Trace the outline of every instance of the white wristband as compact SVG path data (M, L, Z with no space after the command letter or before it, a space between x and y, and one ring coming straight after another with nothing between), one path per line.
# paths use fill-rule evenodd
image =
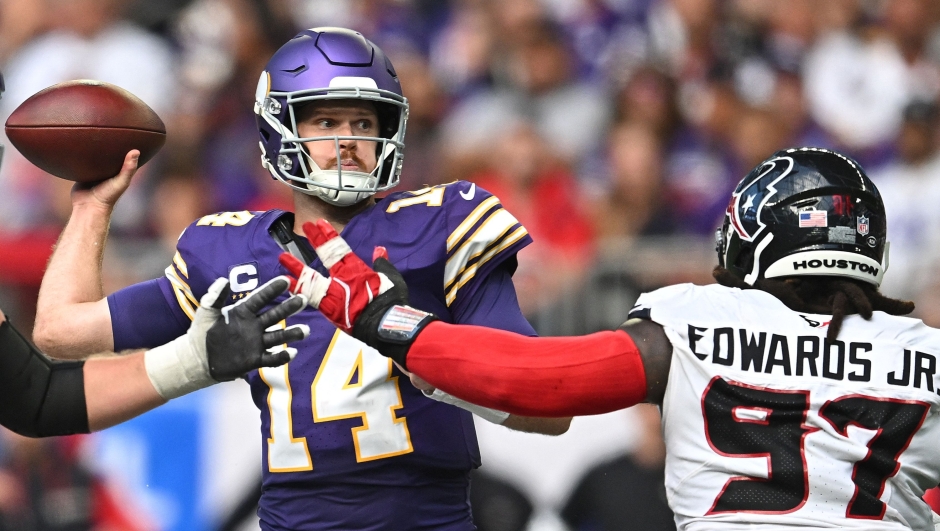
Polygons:
M186 334L166 344L146 351L144 355L145 366L148 376L156 391L164 398L168 400L181 396L216 383L209 373L208 362L205 358L194 354Z
M445 403L450 404L468 411L491 423L502 425L510 415L509 413L476 405L444 392L439 389L435 389L433 393L422 392L428 397L434 400Z
M212 307L216 300L225 289L228 283L227 279L221 278L212 283L202 298L187 333L164 345L151 349L145 353L145 368L149 378L156 391L164 398L168 400L217 383L210 375L206 345L206 336L208 331L221 315L221 311Z

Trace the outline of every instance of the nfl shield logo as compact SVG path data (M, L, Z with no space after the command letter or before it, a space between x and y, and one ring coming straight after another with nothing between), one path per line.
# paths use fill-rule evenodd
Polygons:
M869 232L869 219L865 216L858 216L857 221L857 232L861 235L867 235Z

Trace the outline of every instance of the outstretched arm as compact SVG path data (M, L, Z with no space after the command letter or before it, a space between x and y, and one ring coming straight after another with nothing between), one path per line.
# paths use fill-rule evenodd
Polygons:
M619 330L576 337L527 338L491 329L433 322L424 327L407 350L404 360L408 368L432 384L473 403L529 416L572 416L604 413L628 407L644 400L658 402L662 399L671 348L660 326L648 321L633 320Z
M660 402L664 393L672 348L661 326L650 321L630 320L618 330L577 337L547 338L527 337L488 328L441 323L431 314L407 306L408 290L400 274L382 255L375 259L373 270L360 261L328 226L319 224L310 230L330 233L328 238L310 238L324 263L342 263L341 267L330 267L330 278L305 267L299 280L292 282L292 290L308 295L311 302L333 323L419 376L432 385L471 403L516 414L537 417L556 417L603 413L627 407L645 400Z
M226 280L217 281L203 298L192 325L187 334L163 346L122 357L104 357L81 361L59 361L49 359L17 332L0 311L0 424L22 435L36 437L84 433L105 428L132 418L164 403L168 400L221 381L231 380L259 367L282 365L290 360L292 348L270 355L265 349L305 338L310 331L302 324L271 332L264 331L271 325L302 309L307 303L302 297L293 297L266 311L260 311L288 287L286 279L279 277L266 284L235 305L221 307L228 295Z
M145 352L141 351L125 356L96 357L85 361L83 373L88 423L88 431L98 431L123 422L140 415L169 401L158 393L147 374L145 362Z
M60 237L44 275L39 294L33 336L38 346L54 357L76 359L98 352L114 350L110 312L103 291L101 275L102 260L112 212L117 201L128 187L137 169L139 151L133 150L126 155L121 172L116 176L91 186L77 182L72 191L72 214Z
M324 219L315 223L305 223L302 228L324 264L331 272L331 279L337 279L340 283L332 283L289 253L281 255L281 263L296 277L297 289L316 301L325 315L336 314L340 320L334 322L350 334L352 325L346 318L350 315L349 306L366 305L381 288L383 280L354 254L346 243ZM469 302L460 320L479 325L535 335L535 332L521 314L509 274L501 270L491 273L476 292L476 298ZM538 418L518 415L473 403L430 385L406 371L414 385L432 399L467 410L485 420L515 430L550 435L564 434L570 426L571 418ZM385 257L385 248L377 248L376 252ZM398 281L404 288L404 282L400 277ZM487 306L479 307L484 299Z

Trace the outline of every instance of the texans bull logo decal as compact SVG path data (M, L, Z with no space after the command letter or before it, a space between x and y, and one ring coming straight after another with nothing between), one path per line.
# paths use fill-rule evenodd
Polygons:
M731 226L738 234L740 238L746 241L753 241L763 230L766 226L760 219L760 213L766 204L777 191L773 186L792 173L794 162L792 158L783 156L771 159L762 164L756 171L757 175L751 180L743 182L733 194L727 210Z

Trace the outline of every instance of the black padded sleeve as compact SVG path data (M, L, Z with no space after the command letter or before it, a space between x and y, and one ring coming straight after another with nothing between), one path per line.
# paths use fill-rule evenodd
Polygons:
M19 333L7 320L0 324L0 424L21 435L32 437L42 437L89 432L84 389L83 361L59 361L49 359Z

